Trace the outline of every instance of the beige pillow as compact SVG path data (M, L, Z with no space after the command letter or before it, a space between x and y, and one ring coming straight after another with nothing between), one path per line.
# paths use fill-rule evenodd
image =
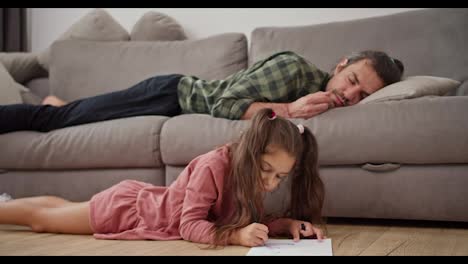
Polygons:
M374 93L360 101L360 104L372 103L393 100L399 100L415 98L426 96L442 96L454 89L458 87L461 83L455 80L447 78L431 76L411 76L399 82L387 86Z
M186 35L183 28L176 20L169 16L165 14L153 11L151 11L144 14L137 22L134 26L130 34L131 40L140 41L170 41L183 40L187 39Z
M73 24L67 31L60 36L57 40L74 39L100 41L122 41L129 40L129 35L126 29L123 28L109 13L102 9L95 9ZM49 65L50 47L38 55L39 64L45 69L49 71Z
M15 82L11 76L2 63L0 63L0 105L17 104L22 102L21 91L27 91L27 88L25 88L21 85Z

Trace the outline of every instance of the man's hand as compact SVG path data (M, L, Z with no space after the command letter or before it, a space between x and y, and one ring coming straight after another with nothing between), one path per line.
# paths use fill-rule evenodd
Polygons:
M309 237L313 235L316 235L317 239L320 240L327 238L323 235L323 231L321 229L314 226L309 222L302 221L296 220L291 220L289 223L289 231L292 236L294 241L299 241L301 235L304 237Z
M293 102L288 104L288 109L289 117L294 118L303 118L307 119L313 117L326 111L334 106L334 104L329 92L317 92L315 93L309 94L300 98Z
M268 238L268 227L265 225L257 223L253 223L235 231L231 234L230 244L235 244L243 246L251 247L260 246L264 245Z
M302 118L307 119L313 117L330 109L334 107L334 103L330 92L316 92L316 93L305 95L307 96L302 97L291 103L266 103L256 102L252 103L246 111L241 118L243 120L252 118L255 113L259 110L265 108L271 108L278 115L285 118Z

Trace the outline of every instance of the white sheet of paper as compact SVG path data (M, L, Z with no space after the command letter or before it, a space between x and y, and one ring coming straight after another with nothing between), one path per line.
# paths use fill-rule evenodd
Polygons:
M331 239L327 238L320 241L316 239L302 239L296 243L291 239L270 239L266 242L265 246L257 247L252 247L247 254L247 256L312 256L333 256Z

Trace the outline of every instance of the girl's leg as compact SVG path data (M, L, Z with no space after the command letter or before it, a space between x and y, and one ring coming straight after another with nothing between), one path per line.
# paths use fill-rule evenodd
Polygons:
M0 224L10 224L28 226L35 232L62 233L69 234L93 234L89 221L89 202L74 203L55 197L33 197L8 201L0 204Z
M22 202L29 203L36 206L43 207L51 207L49 208L55 207L59 207L70 204L71 204L75 203L70 201L59 197L53 196L38 196L36 197L32 197L15 199L14 201L18 201Z

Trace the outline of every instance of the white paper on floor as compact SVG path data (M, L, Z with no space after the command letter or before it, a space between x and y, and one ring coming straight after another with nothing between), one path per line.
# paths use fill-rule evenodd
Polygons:
M333 256L331 239L327 238L320 241L316 239L302 239L296 243L291 239L269 239L264 246L258 247L252 247L247 254L247 256L270 256L274 255L283 256Z

